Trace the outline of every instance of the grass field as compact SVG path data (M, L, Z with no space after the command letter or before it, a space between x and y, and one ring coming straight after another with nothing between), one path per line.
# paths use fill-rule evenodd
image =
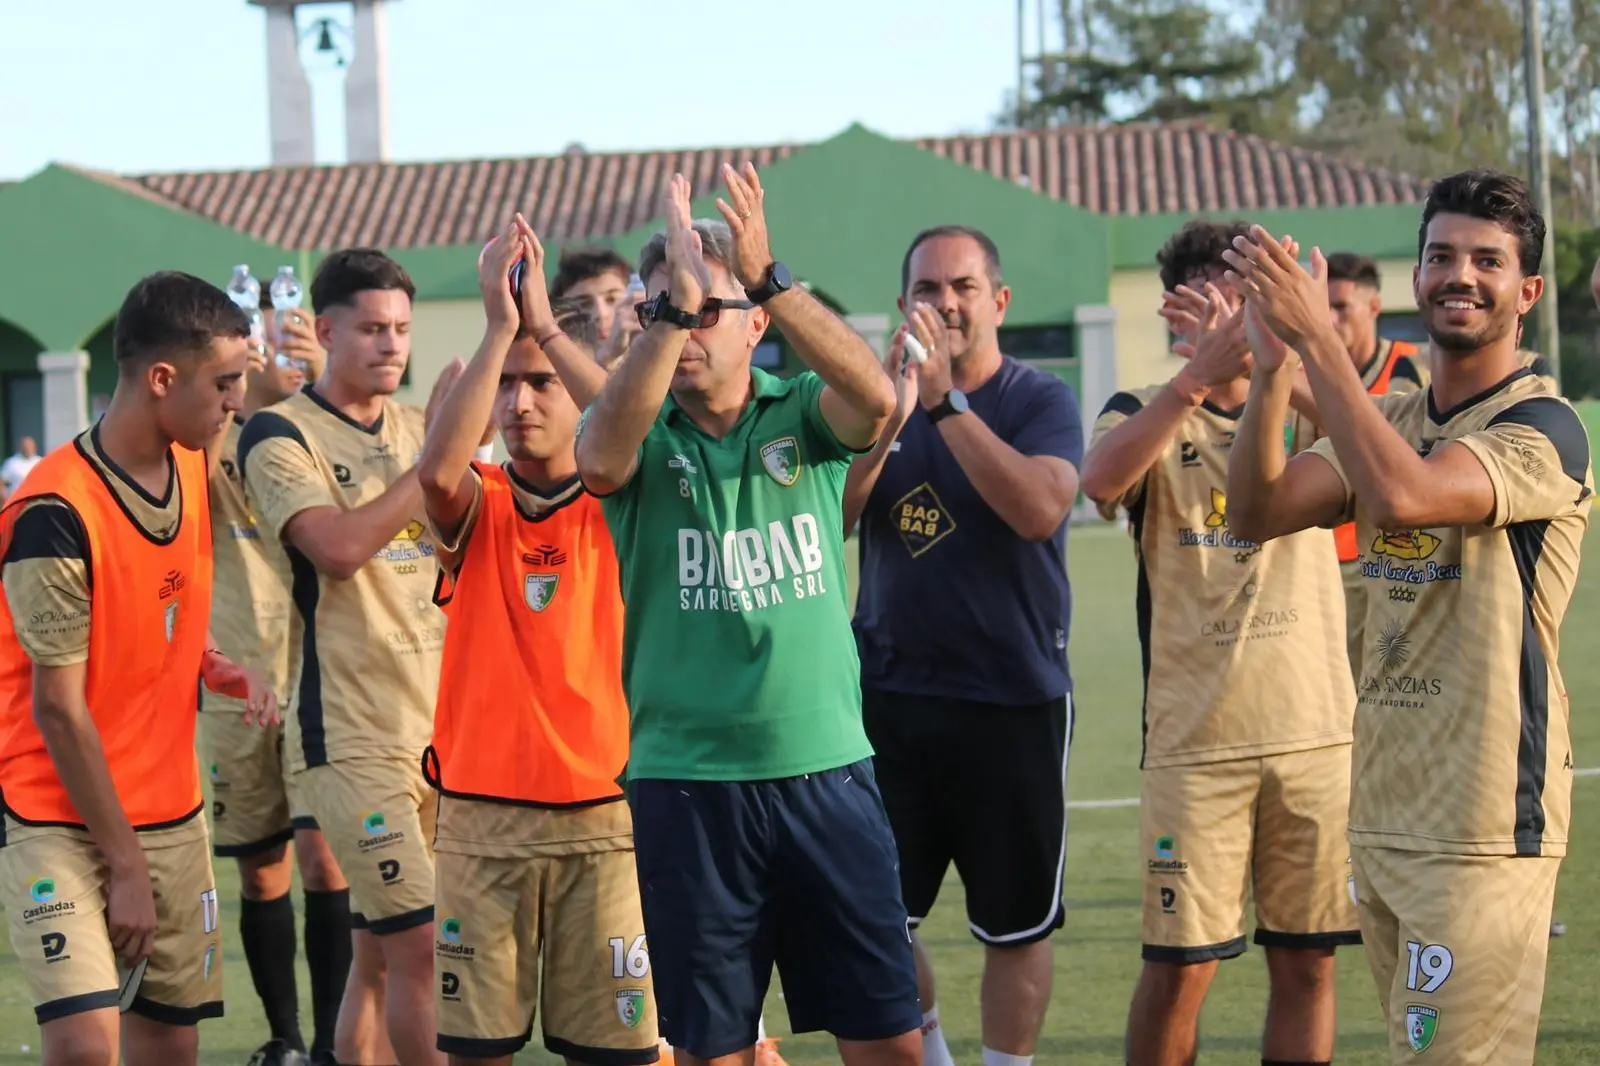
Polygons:
M1066 889L1068 921L1057 939L1054 998L1036 1058L1040 1064L1119 1065L1127 1004L1139 966L1140 854L1136 808L1086 808L1072 811ZM1068 551L1075 601L1071 647L1078 716L1068 790L1073 801L1137 797L1141 683L1132 607L1134 567L1127 535L1110 527L1074 529ZM1600 841L1600 776L1585 776L1575 785L1574 845L1562 871L1556 909L1570 933L1552 942L1538 1062L1552 1065L1600 1062L1600 989L1594 981L1594 961L1600 949L1600 847L1583 846ZM965 929L960 885L952 878L923 929L941 979L941 1014L956 1059L966 1066L979 1062L978 996L981 950ZM1600 656L1593 655L1593 635L1600 625L1600 532L1590 532L1589 560L1564 628L1562 665L1571 695L1576 765L1600 767L1600 724L1591 712L1600 697ZM1202 1061L1219 1066L1252 1066L1259 1061L1259 1037L1266 992L1262 952L1254 947L1243 957L1222 965L1202 1019ZM240 1064L265 1036L264 1022L237 945L237 879L231 862L218 862L217 876L226 932L227 1017L202 1026L202 1061L209 1066ZM1339 954L1340 1027L1337 1061L1350 1066L1378 1066L1388 1061L1370 973L1358 947ZM30 1006L7 943L0 943L0 1066L37 1062L37 1033ZM782 1052L793 1065L838 1062L829 1038L808 1035L783 1040ZM776 980L766 1016L773 1036L787 1033L787 1021ZM1583 410L1593 439L1600 440L1600 404ZM517 1061L544 1066L560 1061L532 1048ZM302 999L309 992L302 970Z

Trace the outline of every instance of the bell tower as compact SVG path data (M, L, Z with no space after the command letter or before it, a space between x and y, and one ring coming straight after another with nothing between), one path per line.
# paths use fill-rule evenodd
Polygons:
M319 19L303 35L296 20L296 8L311 0L247 0L250 4L264 8L272 162L273 166L308 166L316 163L310 86L301 57L302 41L315 36L317 53L332 53L345 72L347 162L352 163L384 162L388 154L387 47L387 0L350 0L351 26L348 31L330 19ZM341 51L336 35L348 43Z

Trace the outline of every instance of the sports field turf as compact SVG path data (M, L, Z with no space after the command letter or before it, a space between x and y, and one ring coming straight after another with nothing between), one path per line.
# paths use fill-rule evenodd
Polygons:
M1073 809L1066 884L1067 925L1057 938L1055 991L1036 1061L1045 1064L1119 1065L1127 1004L1139 966L1140 841L1135 807ZM1071 647L1078 716L1068 789L1073 802L1137 797L1141 681L1132 607L1134 568L1127 536L1113 527L1086 527L1071 532L1069 557L1075 600ZM1600 841L1600 774L1580 777L1575 787L1574 844L1563 866L1555 911L1570 933L1552 942L1538 1061L1542 1065L1600 1062L1600 989L1594 980L1594 960L1600 951L1600 847L1586 846ZM958 1063L977 1066L981 1047L977 1013L981 950L965 929L960 885L952 878L923 929L941 980L941 1016ZM1561 661L1571 696L1576 765L1600 768L1600 725L1592 712L1600 697L1600 656L1594 654L1594 634L1600 630L1600 532L1591 531L1580 587L1567 617ZM1266 991L1262 952L1253 946L1245 956L1222 965L1202 1018L1202 1063L1252 1066L1259 1062L1259 1037ZM241 1064L265 1035L262 1016L237 944L237 879L230 861L216 864L226 941L227 1017L202 1026L202 1062L210 1066ZM1339 952L1340 1028L1336 1062L1376 1066L1388 1062L1372 981L1359 947ZM0 936L0 1066L37 1062L37 1029L6 938ZM794 1066L838 1062L830 1039L813 1035L782 1040L781 1051ZM766 1016L772 1035L782 1037L788 1026L776 980ZM1592 441L1600 442L1600 405L1584 405ZM531 1048L517 1062L546 1066L560 1061ZM309 994L302 969L302 1000Z

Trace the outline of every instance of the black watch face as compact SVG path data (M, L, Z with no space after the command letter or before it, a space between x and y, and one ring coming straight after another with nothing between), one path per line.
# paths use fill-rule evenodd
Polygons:
M782 262L775 262L771 270L771 287L781 290L787 290L792 286L793 282L792 276L788 268Z

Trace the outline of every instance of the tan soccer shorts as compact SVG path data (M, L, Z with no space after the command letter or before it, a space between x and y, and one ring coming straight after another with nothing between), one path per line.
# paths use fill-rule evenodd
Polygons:
M422 778L420 752L416 759L355 758L310 768L295 775L293 785L301 802L314 817L350 887L350 900L354 925L382 936L432 923L434 914L434 863L432 842L438 795Z
M83 830L22 826L7 818L0 855L0 904L7 914L11 940L40 1025L76 1014L119 1006L118 967L106 922L107 869L99 850ZM157 923L153 952L130 1010L154 1021L175 1026L190 1026L223 1015L221 933L205 818L196 817L177 827L140 833L152 883Z
M316 827L315 819L298 807L282 759L283 727L262 727L245 723L241 714L225 709L208 709L199 715L200 748L209 773L212 800L210 813L214 852L219 857L245 857L268 851L290 840L295 829ZM218 699L207 693L208 702Z
M1346 835L1351 757L1349 744L1298 752L1207 764L1144 770L1141 800L1141 861L1144 867L1143 958L1150 962L1190 963L1231 958L1244 953L1246 908L1253 896L1257 923L1254 942L1265 947L1328 948L1361 942L1351 888Z
M1352 852L1361 928L1388 1028L1392 1063L1436 1063L1455 1066L1532 1066L1545 982L1550 920L1561 858L1473 856L1355 847Z
M492 858L440 850L437 856L438 909L435 926L438 1048L445 1053L474 1057L513 1056L527 1044L536 1015L541 1015L546 1050L569 1061L643 1065L658 1060L659 1046L656 1010L633 852L629 838L598 831L592 839L547 845L562 854ZM632 830L628 806L620 802L583 810L585 819L618 820L625 830Z

